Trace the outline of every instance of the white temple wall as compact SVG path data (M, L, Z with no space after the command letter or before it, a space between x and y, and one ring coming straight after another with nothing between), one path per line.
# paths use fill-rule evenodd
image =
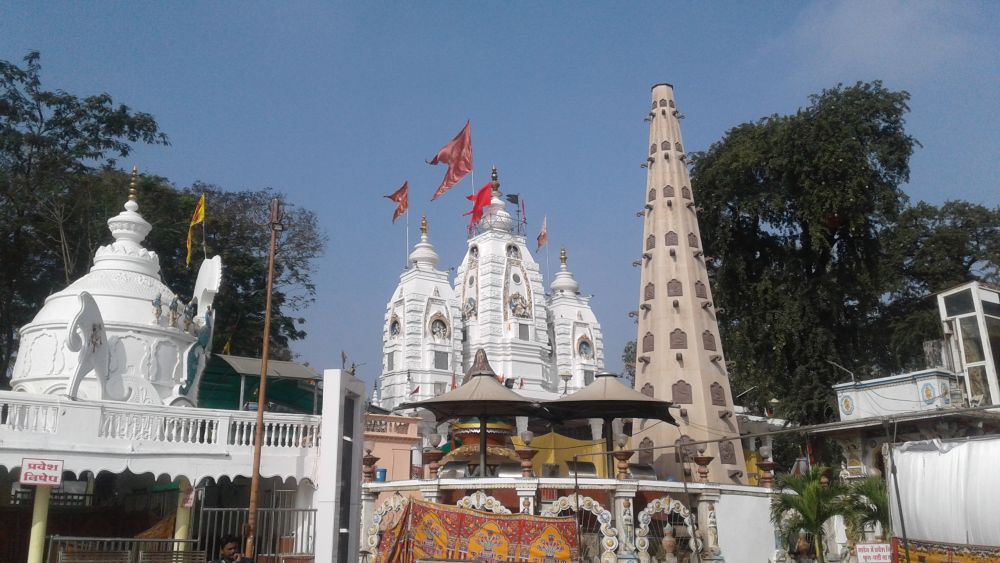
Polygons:
M770 495L762 492L741 492L727 488L721 496L717 504L716 511L718 522L719 544L722 555L727 561L738 562L755 562L774 561L777 547L775 529L770 520Z

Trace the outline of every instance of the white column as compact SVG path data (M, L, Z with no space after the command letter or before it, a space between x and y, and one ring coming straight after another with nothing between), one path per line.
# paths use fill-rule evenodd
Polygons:
M634 502L637 490L636 483L620 483L613 493L614 502L613 511L619 544L617 555L619 561L638 561L636 553L634 538L635 534L636 518L635 506Z
M517 484L516 487L519 504L518 512L525 514L536 514L535 505L538 489L538 483L537 479L525 479Z
M699 494L697 500L698 510L697 515L698 531L703 543L703 549L701 555L701 561L724 561L718 542L718 530L715 509L720 498L720 494L718 490L705 489Z

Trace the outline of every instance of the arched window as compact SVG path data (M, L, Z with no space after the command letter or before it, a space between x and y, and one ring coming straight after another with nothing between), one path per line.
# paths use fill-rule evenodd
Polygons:
M647 383L641 388L640 393L648 397L654 397L654 387L651 383Z
M646 250L650 250L654 248L655 246L655 236L651 234L647 237L646 242Z
M731 441L724 441L719 443L719 458L721 463L724 464L735 465L737 462L735 451L735 447Z
M678 236L676 232L670 231L665 234L665 246L674 246L678 245Z
M682 296L683 294L682 284L679 280L673 279L667 283L667 297L676 296Z
M651 300L655 298L655 284L651 283L647 283L644 289L644 300Z
M677 142L675 142L674 145L675 150L679 152L683 152L681 143Z
M660 99L659 102L659 106L662 107L666 107L668 104L666 99Z
M683 198L687 199L691 199L691 191L689 187L685 186L683 186L681 191L682 195Z
M650 150L650 154L654 154L656 151L656 144L654 143L655 144L651 144Z
M650 189L648 193L647 200L649 202L651 202L655 200L656 194L655 189Z
M672 404L692 404L693 402L692 386L684 380L679 380L673 384L671 389L672 397Z
M663 141L661 144L661 150L665 150L663 151L669 150L670 146L670 142L668 141Z
M726 401L725 392L722 386L717 382L713 382L710 387L710 395L713 406L726 406Z
M691 445L694 441L692 438L686 435L682 435L679 439L675 441L675 460L679 463L692 461L691 459L696 453L695 447Z
M699 243L698 238L694 233L689 233L688 237L688 245L693 248L697 248L699 247Z
M707 330L703 332L703 346L705 350L710 351L717 351L715 336L709 331Z
M672 100L670 100L669 103L669 107L673 108L677 107L675 105L675 102Z
M675 195L675 190L673 186L671 185L666 185L663 189L663 193L664 197L674 197Z
M654 447L654 443L649 437L645 437L640 443L639 446L640 450L638 456L638 464L653 465L654 451L650 449Z
M686 333L682 330L678 328L670 333L670 349L687 349L687 338Z
M707 286L699 280L695 282L694 286L695 292L696 297L706 299L707 297Z
M647 332L644 336L642 340L642 353L652 352L654 349L654 336L651 332Z

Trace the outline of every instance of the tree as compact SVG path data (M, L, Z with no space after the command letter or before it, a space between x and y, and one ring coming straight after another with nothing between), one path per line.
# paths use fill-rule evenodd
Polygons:
M947 201L940 207L921 202L903 211L894 227L886 233L886 270L896 278L889 290L890 296L877 319L873 323L870 354L881 367L891 371L921 368L923 341L939 339L941 330L936 301L933 297L935 293L969 281L980 280L995 284L1000 282L1000 208L989 209L984 206L962 201Z
M786 537L799 530L804 530L811 534L813 546L817 561L821 563L825 562L825 555L823 547L824 534L823 525L831 518L844 513L843 497L849 492L844 486L828 479L829 468L815 465L807 474L800 476L786 474L776 477L776 486L781 492L772 497L771 512L771 521L782 530Z
M860 535L867 528L874 529L876 525L881 528L879 539L884 539L889 533L891 529L891 524L888 493L885 480L879 476L870 476L850 484L848 493L844 498L842 504L842 512L848 526Z
M634 388L635 382L636 352L636 340L632 340L626 343L622 355L622 359L624 366L624 375Z
M66 283L76 265L71 256L78 241L67 232L65 226L77 212L78 199L68 197L70 188L97 168L113 166L115 158L128 156L134 143L168 144L152 115L134 111L124 105L116 105L107 93L80 98L60 90L52 91L41 88L40 53L30 52L23 58L23 66L0 60L0 231L4 236L0 257L4 266L0 272L0 380L6 379L12 365L19 327L28 321L48 294Z
M828 361L857 368L868 347L866 323L878 315L888 282L883 262L886 251L881 235L895 223L907 200L899 186L910 178L908 161L917 143L903 128L909 94L889 91L878 82L829 89L810 97L810 105L789 116L772 116L733 128L707 151L693 156L692 180L702 209L699 219L714 286L714 295L725 312L719 322L729 354L736 362L731 372L735 384L753 391L746 396L760 410L772 396L783 399L778 414L802 423L832 419L835 409L831 387L842 375Z

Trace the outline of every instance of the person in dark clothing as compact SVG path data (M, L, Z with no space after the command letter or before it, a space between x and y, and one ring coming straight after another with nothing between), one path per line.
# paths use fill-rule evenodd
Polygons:
M241 552L241 538L235 535L226 535L219 539L219 557L210 563L254 563L253 560L243 556Z

